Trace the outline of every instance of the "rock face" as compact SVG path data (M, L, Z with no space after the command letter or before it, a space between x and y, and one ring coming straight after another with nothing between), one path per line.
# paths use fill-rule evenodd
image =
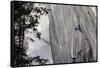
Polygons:
M61 63L69 63L82 62L86 62L97 61L97 26L96 17L95 15L90 7L83 6L79 6L63 5L49 5L49 7L51 10L49 14L49 29L50 41L52 50L53 62L54 64Z

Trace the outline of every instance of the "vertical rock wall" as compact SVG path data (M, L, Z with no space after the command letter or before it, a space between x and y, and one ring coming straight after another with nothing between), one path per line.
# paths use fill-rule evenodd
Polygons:
M89 7L82 6L78 6L62 5L49 5L49 7L51 10L49 14L49 23L50 21L49 28L50 38L52 50L53 59L54 63L66 63L79 62L83 62L96 61L97 57L97 45L96 43L97 39L96 34L97 36L97 28L96 28L97 26L96 17L93 12Z

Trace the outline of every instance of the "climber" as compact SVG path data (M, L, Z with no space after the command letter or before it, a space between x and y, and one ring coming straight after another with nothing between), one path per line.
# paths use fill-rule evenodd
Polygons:
M82 31L79 23L78 26L74 29L76 30L74 31L79 30L81 33Z

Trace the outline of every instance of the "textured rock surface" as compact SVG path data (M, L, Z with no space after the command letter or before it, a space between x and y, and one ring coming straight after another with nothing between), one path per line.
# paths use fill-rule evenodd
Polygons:
M33 32L29 30L29 33L25 33L25 36L29 38L33 38L35 41L36 42L31 42L29 39L25 41L28 41L28 49L27 53L28 55L33 57L37 56L41 56L43 58L48 58L49 62L47 64L67 63L84 62L98 61L97 60L97 29L96 14L96 10L92 9L94 8L97 9L94 7L79 6L63 5L54 5L41 4L41 6L44 6L50 9L52 9L51 10L48 15L49 16L42 16L40 20L39 21L40 23L37 28L42 34L42 38L43 38L47 41L42 40L38 40L34 35L34 32ZM49 43L49 44L45 42L48 41Z
M64 63L81 62L85 62L96 61L97 59L97 42L96 44L97 40L97 26L96 17L91 8L90 7L80 6L60 5L49 5L49 7L51 10L50 14L49 15L49 22L50 20L49 28L50 38L52 50L53 58L54 63Z

